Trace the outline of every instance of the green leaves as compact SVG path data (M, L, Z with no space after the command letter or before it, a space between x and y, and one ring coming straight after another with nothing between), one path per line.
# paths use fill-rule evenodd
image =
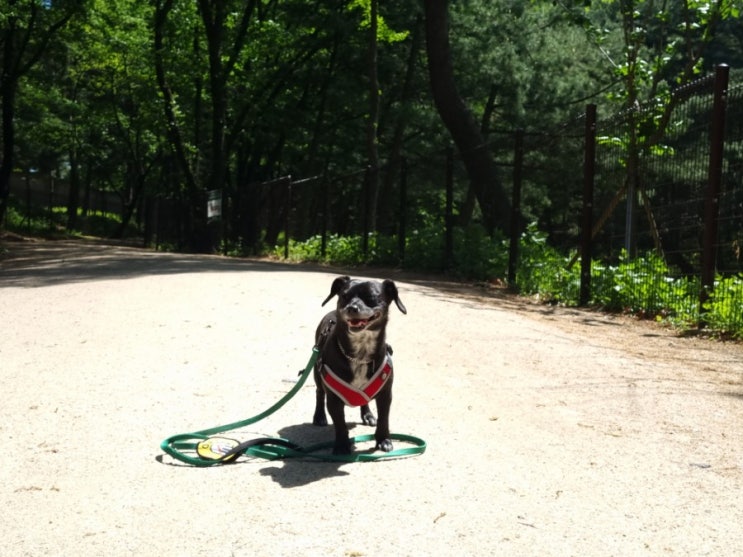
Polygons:
M739 339L743 339L743 273L734 276L722 277L718 276L714 284L714 288L704 306L704 319L708 327Z
M608 265L594 259L591 269L591 304L604 310L630 314L649 319L662 320L682 328L695 327L702 318L709 330L728 336L743 338L743 274L716 278L714 289L700 312L699 297L701 285L698 277L676 276L658 253L650 252L632 259L623 250L616 265ZM533 222L521 236L520 253L515 286L522 295L533 296L541 302L577 306L580 292L580 269L578 265L568 266L572 254L564 254L549 245L546 235ZM314 236L302 242L291 240L290 245L290 259L296 261L319 261L336 264L397 265L397 237L374 234L369 237L369 253L367 259L362 252L360 236L328 236L325 257L321 252L321 236ZM508 261L508 242L501 238L490 238L480 226L454 229L454 257L452 273L464 279L483 281L499 280L505 278ZM432 219L407 235L405 268L422 271L438 271L442 269L444 237L442 224ZM271 252L277 257L283 257L283 239Z
M573 305L577 302L580 284L580 271L578 265L568 269L567 265L570 258L560 253L549 245L546 234L539 231L533 222L522 235L520 243L520 259L516 278L517 288L523 295L536 295L542 302L559 303Z
M400 42L406 39L409 35L409 31L404 31L398 32L391 29L380 14L377 18L377 40L381 42L392 43ZM362 14L362 19L360 24L360 28L367 29L371 26L371 0L351 0L346 8L350 11L360 11Z

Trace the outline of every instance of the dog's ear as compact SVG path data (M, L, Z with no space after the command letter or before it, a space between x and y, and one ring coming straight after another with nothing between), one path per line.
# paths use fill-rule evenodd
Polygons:
M395 284L392 280L387 279L382 282L383 292L385 299L388 304L392 301L394 301L398 308L404 315L408 312L399 297L397 288Z
M336 295L342 291L347 286L351 279L347 276L342 276L335 279L332 284L330 293L327 298L323 301L322 306L323 306L331 299Z

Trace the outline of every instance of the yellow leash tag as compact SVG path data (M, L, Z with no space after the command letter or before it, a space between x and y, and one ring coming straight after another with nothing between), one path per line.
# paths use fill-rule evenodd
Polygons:
M196 450L199 457L209 460L221 460L224 462L229 462L237 458L238 454L233 454L226 458L222 458L233 449L239 445L239 442L233 439L218 437L213 437L198 443Z

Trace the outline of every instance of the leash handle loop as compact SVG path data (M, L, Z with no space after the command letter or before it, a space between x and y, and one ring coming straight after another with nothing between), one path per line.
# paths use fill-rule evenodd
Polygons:
M214 460L204 459L187 455L183 451L195 452L199 441L207 440L209 436L256 423L274 413L290 400L302 388L314 366L319 355L319 349L315 346L308 362L299 379L292 389L275 404L263 412L248 419L191 433L179 434L169 437L161 442L160 447L164 452L181 461L196 466L204 467L222 463L225 458Z

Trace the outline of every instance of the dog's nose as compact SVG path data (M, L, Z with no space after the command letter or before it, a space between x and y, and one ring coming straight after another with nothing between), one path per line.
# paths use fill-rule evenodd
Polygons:
M350 313L354 314L359 312L359 308L357 304L349 304L346 309L348 313Z

